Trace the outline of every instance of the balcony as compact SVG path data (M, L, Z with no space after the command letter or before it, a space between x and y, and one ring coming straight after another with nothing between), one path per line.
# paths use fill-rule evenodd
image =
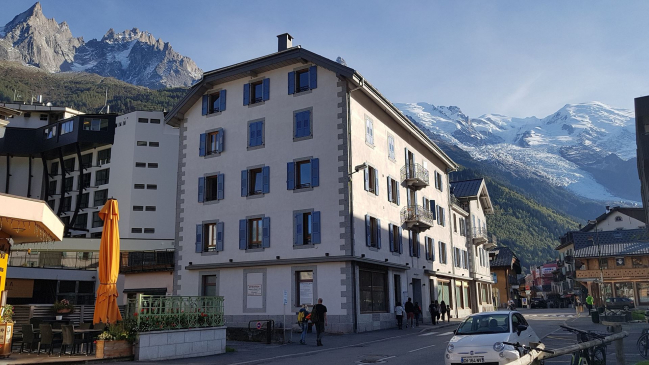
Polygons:
M568 264L572 264L574 261L574 257L571 255L566 255L564 258L564 262Z
M602 270L603 272L604 280L611 279L646 279L649 275L649 268L622 268L620 269L606 269ZM591 278L598 279L600 278L600 272L599 268L594 270L577 270L576 275L577 279Z
M45 268L88 270L96 270L98 267L98 252L80 252L48 251L37 251L13 250L10 255L8 265L14 267Z
M163 251L143 251L125 252L121 253L120 272L123 273L151 272L162 271L173 271L175 262L174 261L174 250L165 250Z
M480 244L487 243L488 241L488 233L486 227L472 227L471 230L471 237L473 241L474 244Z
M429 174L428 170L424 168L421 164L413 163L415 164L407 164L401 168L401 181L405 183L407 187L414 188L412 189L418 190L425 187L429 185Z
M491 233L488 233L488 241L484 244L484 248L487 249L492 248L497 246L497 236Z
M424 231L432 227L434 223L433 213L427 209L421 206L415 205L409 205L411 206L404 207L401 211L401 223L406 225L407 229L414 230L420 232Z

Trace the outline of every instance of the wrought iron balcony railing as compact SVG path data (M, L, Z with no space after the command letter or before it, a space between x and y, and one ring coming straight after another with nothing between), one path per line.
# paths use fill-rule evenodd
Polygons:
M126 273L139 272L164 271L173 271L174 267L174 250L161 250L159 251L143 251L125 252L121 253L120 272Z
M224 298L215 296L171 296L139 295L135 298L128 300L125 312L127 318L136 318L140 332L189 328L216 327L224 325Z
M401 224L405 223L409 229L425 230L433 226L434 223L433 214L430 210L426 209L422 206L416 205L405 206L401 211Z
M471 230L471 237L474 241L483 242L487 242L488 238L488 232L486 227L472 227Z
M409 186L418 189L425 187L429 185L429 174L428 170L424 168L421 164L412 163L404 165L401 169L401 181L407 183L405 184Z

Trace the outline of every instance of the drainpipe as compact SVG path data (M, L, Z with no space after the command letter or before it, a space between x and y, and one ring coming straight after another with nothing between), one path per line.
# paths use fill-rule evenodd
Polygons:
M351 93L364 87L364 78L361 78L359 86L346 92L347 119L346 124L347 122L348 141L347 145L348 163L348 169L347 176L349 177L352 172L352 152L351 143L352 139L351 130ZM356 292L357 287L356 280L356 263L352 259L351 263L352 279L352 300L353 322L353 332L356 333L358 328L357 299ZM351 179L347 178L350 199L349 204L350 227L351 237L351 256L355 258L355 236L353 206L353 185Z

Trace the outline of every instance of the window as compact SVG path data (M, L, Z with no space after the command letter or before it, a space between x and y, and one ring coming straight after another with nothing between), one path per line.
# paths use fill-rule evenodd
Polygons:
M439 255L439 262L443 264L446 264L447 262L447 252L446 245L444 242L438 241Z
M298 212L294 214L294 245L299 246L299 245L320 244L321 240L320 212Z
M131 233L142 233L142 228L132 228L131 231Z
M159 142L149 142L148 145L150 147L159 147Z
M159 119L150 119L150 123L153 124L161 124L161 120Z
M155 233L155 229L153 228L144 228L144 233L147 234L151 234Z
M608 269L608 259L604 259L606 258L602 259L599 259L599 264L601 269Z
M263 88L263 83L261 80L249 84L250 98L250 104L259 103L263 101L264 100L263 95L264 97Z
M97 152L97 165L100 166L110 163L111 157L111 149L109 148Z
M74 186L74 177L68 177L64 179L64 190L67 192L69 192L73 190Z
M212 223L198 224L197 227L197 231L196 252L214 252L223 250L223 240L224 222L210 222Z
M142 206L133 206L133 211L143 211L144 207Z
M293 72L289 72L288 77L288 94L294 94L311 90L317 88L317 66L312 66L310 67L301 69Z
M81 158L81 168L83 169L87 169L92 167L92 153L87 153L89 154L82 155Z
M103 206L106 202L107 200L108 190L106 189L102 190L99 190L95 191L94 196L93 207L98 207Z
M384 312L388 311L387 278L387 273L372 271L361 269L359 273L360 309L361 313Z
M101 185L108 184L109 182L109 169L103 169L105 170L100 170L96 171L95 176L95 186L99 186Z
M410 256L413 257L420 257L420 250L419 235L417 232L413 231L408 231L409 233L409 246Z
M56 136L57 128L56 124L44 130L44 138L46 139L50 139Z
M366 247L373 247L379 249L381 248L381 235L380 220L374 217L367 215L365 216L366 228Z
M50 195L55 194L56 194L57 186L57 181L55 180L51 180L53 181L49 181L48 192Z
M461 236L465 236L465 225L466 223L464 218L462 217L460 217L459 220L459 232Z
M389 226L389 240L390 252L393 252L401 254L402 252L402 229L399 225L394 225L390 223Z
M456 234L458 232L457 221L457 217L455 213L453 213L453 230Z
M99 232L94 232L90 234L90 237L93 238L100 238L102 237L102 233L101 231ZM83 237L86 235L82 236Z
M146 206L145 210L149 212L157 211L156 210L156 206Z
M134 189L144 189L145 187L145 185L143 184L134 184Z
M311 137L313 136L312 123L312 114L311 110L304 110L306 111L294 112L294 140L296 140Z
M645 305L649 304L649 282L638 282L636 283L638 294L638 298L641 305Z
M366 134L365 139L366 143L371 144L369 145L374 145L373 132L373 120L367 116L365 116Z
M63 212L67 212L71 211L71 205L72 197L64 197L62 201L62 210Z
M81 194L79 199L81 200L79 206L80 209L84 209L89 207L89 193L84 193L82 194Z
M315 158L313 159L308 159L295 162L289 162L287 165L287 189L292 190L304 188L310 188L319 186L319 159Z
M388 197L388 201L394 204L400 205L400 196L399 185L398 181L395 180L388 176L387 180L388 186L387 185Z
M248 125L248 148L255 147L264 146L264 122L262 119L261 121L249 122Z
M79 229L86 229L87 225L87 221L88 215L87 213L82 213L84 214L78 214L74 223L73 227Z
M616 259L615 257L616 266L625 266L625 258L623 257L617 257Z
M378 170L371 166L367 166L364 171L365 185L365 190L369 192L373 193L378 196L379 195Z
M71 119L70 121L67 121L60 124L60 134L63 135L72 132L74 127L74 123Z
M217 154L223 152L223 140L224 134L222 129L207 133L200 134L200 143L199 156L203 156Z
M100 218L99 213L100 212L93 212L92 223L92 228L104 227L103 226L103 220Z
M392 160L395 160L395 147L394 138L392 135L388 135L388 158Z
M138 118L138 123L147 123L149 122L148 118Z
M297 307L301 306L305 304L310 305L314 305L314 278L313 271L295 271L296 279L296 291L295 295L296 301L295 306Z
M47 121L48 119L48 114L40 114L39 120L42 121Z
M50 175L54 176L59 174L59 163L57 162L52 162L51 166L50 167Z
M148 163L148 168L158 168L158 163Z
M424 243L425 245L426 260L433 261L434 261L435 248L434 245L434 239L430 237L425 237Z
M221 112L226 110L226 102L227 94L226 90L221 90L207 95L203 95L202 104L202 115L206 115Z
M146 167L146 163L142 162L136 162L135 165L136 168L144 168Z
M136 144L138 146L147 146L147 142L145 141L137 141Z
M242 171L241 180L241 197L259 195L269 193L269 166L263 166L265 167L253 168Z
M453 256L454 266L460 268L461 266L461 257L459 248L453 248Z
M435 188L441 191L443 191L443 175L436 171L435 172L434 176L435 180Z
M632 264L633 268L642 268L646 266L643 263L642 257L632 257Z
M463 268L466 269L468 269L468 253L465 249L464 251L463 249L462 254Z
M249 249L264 248L270 247L270 217L257 217L255 218L243 219L239 221L239 248L243 250Z
M199 202L221 200L224 198L224 174L213 175L199 178L199 196L198 198Z
M96 118L84 118L83 125L83 130L94 131L104 131L108 130L108 119Z
M75 158L70 158L63 161L65 162L63 164L65 171L69 172L73 172L75 169Z
M442 207L438 205L437 208L438 209L437 220L438 224L442 226L445 226L446 222L445 215L445 209Z
M248 243L247 248L250 249L261 248L263 241L263 223L261 218L257 218L248 220Z
M146 187L147 190L157 190L157 184L147 184Z
M91 181L91 173L84 173L86 174L82 174L80 182L80 189L85 189L89 187L90 187Z
M631 302L633 302L635 297L634 284L633 282L615 282L614 285L615 293L615 297L619 298L623 298L630 299Z
M215 275L204 275L202 278L202 296L217 296L217 276Z

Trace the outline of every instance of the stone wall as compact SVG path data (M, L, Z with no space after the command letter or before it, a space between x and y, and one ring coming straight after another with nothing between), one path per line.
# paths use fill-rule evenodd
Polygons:
M226 343L226 326L221 327L215 327L191 329L183 329L140 333L134 347L136 361L142 361L161 360L194 357L206 356L225 353Z

